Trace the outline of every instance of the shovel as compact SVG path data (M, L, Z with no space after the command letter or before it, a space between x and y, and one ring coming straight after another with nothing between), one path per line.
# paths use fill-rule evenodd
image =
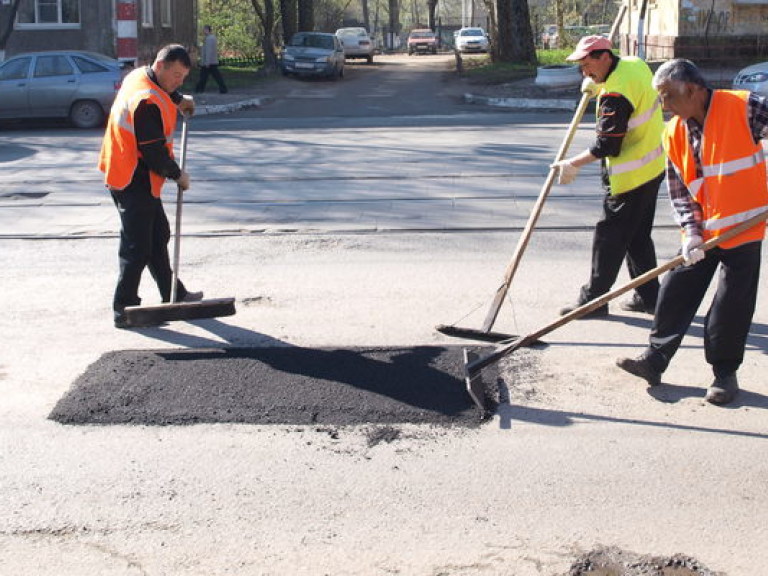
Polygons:
M515 336L491 331L529 241L532 233L558 172L557 168L550 168L548 175L517 244L514 254L506 270L503 281L496 292L481 329L464 328L451 325L436 325L436 330L448 336L452 336L485 341L497 342L513 338ZM586 78L581 87L582 96L563 140L555 158L554 163L559 162L564 158L573 139L576 130L585 112L592 95L593 84L590 79Z
M183 191L180 185L177 190L173 265L172 274L171 297L169 303L147 306L131 306L125 308L126 318L129 326L138 327L155 325L169 321L201 319L235 315L235 298L210 299L191 302L176 302L180 254L181 230L181 221L183 201ZM186 163L186 155L188 135L188 123L186 115L182 115L182 131L180 161L180 166L183 171Z
M628 283L586 303L561 317L557 320L527 335L501 343L488 355L481 357L465 349L464 359L465 384L468 392L484 416L487 412L482 392L484 388L481 378L481 371L486 367L499 361L519 348L532 344L541 337L570 322L581 317L606 304L612 300L644 284L671 269L684 264L683 256L679 255L669 261L635 278ZM707 251L768 219L768 209L755 215L746 221L705 242L699 249Z

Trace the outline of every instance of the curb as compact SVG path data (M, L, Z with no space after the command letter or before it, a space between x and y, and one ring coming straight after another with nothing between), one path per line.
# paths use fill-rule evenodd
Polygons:
M578 105L578 101L574 99L546 99L512 98L489 97L473 95L468 93L464 95L464 101L469 104L480 104L489 106L522 109L561 110L574 111Z
M257 97L249 99L225 104L197 104L195 108L195 115L199 116L215 114L229 113L240 109L255 108L259 107L273 99L270 97Z

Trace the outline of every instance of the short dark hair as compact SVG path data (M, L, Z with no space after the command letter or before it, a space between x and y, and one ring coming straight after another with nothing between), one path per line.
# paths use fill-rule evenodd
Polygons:
M156 57L155 61L165 63L180 62L185 68L191 68L192 64L189 54L183 46L179 44L169 44L159 50Z
M594 59L598 59L603 55L601 54L607 53L611 55L613 57L614 55L612 51L613 50L605 49L599 49L597 50L591 51L588 55L589 58Z

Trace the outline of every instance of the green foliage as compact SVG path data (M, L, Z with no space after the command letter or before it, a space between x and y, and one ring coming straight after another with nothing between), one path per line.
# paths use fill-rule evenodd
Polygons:
M253 6L249 0L200 0L199 12L200 34L199 44L202 44L202 26L211 25L217 37L220 58L234 57L257 58L261 57L261 39L263 34Z
M252 87L258 83L264 81L265 76L257 73L261 70L262 60L252 60L249 65L239 62L234 65L220 64L219 69L226 83L228 88L232 89ZM199 78L199 67L194 66L190 72L180 90L183 93L192 94ZM215 91L217 87L215 81L210 77L207 86L207 91Z
M564 49L537 50L537 56L540 67L541 66L562 64L566 63L566 58L573 50L562 48Z

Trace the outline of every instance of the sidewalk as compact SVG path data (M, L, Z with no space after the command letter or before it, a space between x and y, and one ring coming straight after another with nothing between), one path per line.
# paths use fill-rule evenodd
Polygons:
M506 83L484 85L468 83L464 78L456 78L457 90L463 87L460 92L465 103L501 108L534 110L571 111L576 109L580 98L579 83L560 87L544 86L537 84L535 76ZM260 84L256 89L235 88L226 94L220 94L214 91L195 95L198 116L204 115L229 113L241 109L262 106L282 95L266 93L273 84L268 82ZM739 68L701 68L703 74L713 88L729 88Z

